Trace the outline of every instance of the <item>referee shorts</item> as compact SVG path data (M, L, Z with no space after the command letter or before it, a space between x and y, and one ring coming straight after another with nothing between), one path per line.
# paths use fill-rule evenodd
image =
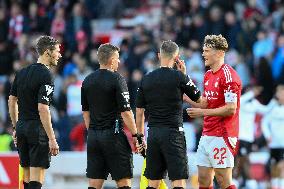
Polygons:
M170 180L188 179L189 175L188 170L188 164L187 153L186 142L183 130L183 128L175 127L176 128L170 127L150 127L148 132L147 145L146 167L144 175L151 180L159 180L165 178L167 170L168 174Z
M106 180L109 173L111 174L113 180L119 180L125 178L133 178L133 157L131 148L126 136L122 130L116 135L114 133L114 129L107 129L97 130L89 128L88 132L87 145L87 164L86 177L93 179L104 179Z
M16 129L17 143L17 147L20 159L20 163L22 167L41 167L47 169L50 167L51 156L49 152L49 141L46 133L42 125L40 120L32 120L24 121L20 120L17 122Z

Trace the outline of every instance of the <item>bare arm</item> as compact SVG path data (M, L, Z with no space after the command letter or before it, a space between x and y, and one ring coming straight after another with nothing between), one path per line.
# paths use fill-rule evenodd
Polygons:
M136 108L136 124L138 132L139 133L144 135L144 124L145 118L144 113L145 109L143 108Z
M17 121L18 121L18 107L17 100L18 100L16 96L10 95L9 97L8 104L9 108L9 112L11 119L14 130L15 129Z
M55 140L55 135L52 127L51 120L51 116L49 108L49 106L41 103L38 103L38 109L40 117L40 119L45 130L50 141L51 140Z
M121 112L121 116L122 116L124 122L129 129L132 135L138 134L137 133L137 129L135 123L134 117L132 111L130 110L131 111L127 111Z
M83 117L85 124L86 128L89 129L90 119L90 112L88 111L83 111Z
M54 132L52 127L51 120L51 116L49 108L49 106L41 103L38 103L38 109L40 117L41 122L49 139L49 146L51 155L52 155L56 156L59 152L59 147L56 140Z
M220 116L222 117L231 116L235 114L237 108L237 104L235 103L231 102L229 103L225 103L227 104L223 106L218 108L213 109L209 109L193 108L188 108L187 111L188 115L193 118L205 116Z
M202 96L195 102L191 100L188 96L184 94L183 96L183 100L189 104L194 108L200 108L205 109L207 106L207 102L206 98L202 97Z

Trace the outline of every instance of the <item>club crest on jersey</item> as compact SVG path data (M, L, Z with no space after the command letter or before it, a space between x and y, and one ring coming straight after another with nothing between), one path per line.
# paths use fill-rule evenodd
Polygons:
M209 80L203 85L208 86L209 82Z
M47 96L49 96L53 91L53 86L47 85L45 85Z

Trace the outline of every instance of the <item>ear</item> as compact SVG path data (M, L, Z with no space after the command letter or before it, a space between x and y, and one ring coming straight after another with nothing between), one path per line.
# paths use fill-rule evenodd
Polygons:
M157 53L158 58L160 61L161 57L160 53Z

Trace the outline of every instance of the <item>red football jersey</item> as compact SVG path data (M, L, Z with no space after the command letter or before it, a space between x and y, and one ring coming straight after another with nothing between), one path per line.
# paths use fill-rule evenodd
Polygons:
M225 100L225 96L229 93L234 97L233 99L237 100L237 109L235 114L231 116L224 117L218 116L205 116L204 119L203 135L211 136L226 137L238 137L239 127L239 117L240 99L242 86L241 85L241 81L236 71L230 66L224 63L221 68L217 72L213 73L212 70L208 70L205 74L204 79L204 91L203 95L207 100L208 104L207 109L213 109L224 106L226 104Z

